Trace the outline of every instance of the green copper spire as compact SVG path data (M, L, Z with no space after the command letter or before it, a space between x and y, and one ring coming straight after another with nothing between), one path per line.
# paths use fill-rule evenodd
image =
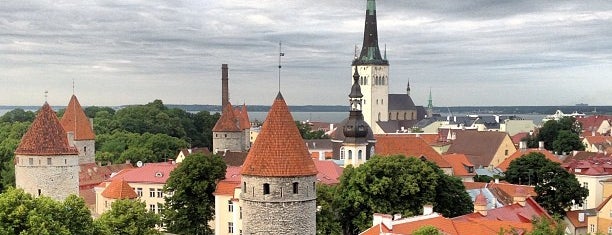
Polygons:
M352 65L388 65L388 61L381 56L381 52L379 48L378 41L377 27L376 10L376 5L375 0L367 0L367 7L365 21L363 44L360 55L353 61Z
M428 105L428 109L433 109L433 102L432 98L431 87L429 93Z

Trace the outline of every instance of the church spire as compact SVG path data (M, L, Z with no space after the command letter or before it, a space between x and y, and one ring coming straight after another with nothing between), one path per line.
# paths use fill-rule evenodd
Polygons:
M381 56L381 52L378 43L377 27L376 12L376 5L375 0L367 0L367 6L365 22L363 44L359 57L353 61L353 65L373 64L386 65L388 64L388 61Z
M433 115L433 101L432 97L431 88L430 88L428 101L427 114L428 118L431 118Z
M410 96L411 90L409 80L407 82L407 86L406 91L408 96Z

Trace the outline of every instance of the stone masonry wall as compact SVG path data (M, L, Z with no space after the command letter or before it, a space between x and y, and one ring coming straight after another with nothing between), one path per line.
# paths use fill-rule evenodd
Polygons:
M56 200L63 200L71 194L79 194L79 160L78 155L44 156L35 156L17 155L15 161L15 171L16 187L24 189L24 191L31 194L36 197L42 195L50 197Z
M315 186L316 176L278 178L274 177L261 177L242 175L242 186L243 190L241 194L243 213L243 234L256 234L260 235L267 234L316 234L316 190ZM298 183L298 194L293 194L293 183ZM264 184L269 184L269 194L264 194L263 190Z
M243 132L213 132L213 151L220 151L229 150L233 152L241 152L245 150L243 137L244 138Z
M88 163L95 163L95 140L80 140L78 141L74 141L74 146L78 149L79 153L79 164Z

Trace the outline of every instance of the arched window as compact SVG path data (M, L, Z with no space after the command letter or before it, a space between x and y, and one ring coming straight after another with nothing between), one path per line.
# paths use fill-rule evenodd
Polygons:
M381 104L384 104L384 99L381 99Z
M344 147L341 147L340 150L340 160L344 160L345 158Z
M379 101L378 103L378 99L376 99L376 103L378 106Z
M247 186L246 188L247 185L246 182L243 182L243 190L246 194L247 190Z
M299 183L298 182L294 182L293 185L293 194L298 194Z
M87 146L83 146L85 147L83 149L85 154L87 151Z
M381 118L381 114L379 113L378 113L378 120L379 122Z
M368 85L368 81L367 77L364 77L364 85Z
M358 157L357 155L358 160L362 160L362 150L359 150L358 153Z
M268 183L264 183L263 186L263 194L266 195L270 194L270 185Z
M348 150L348 160L352 160L352 150Z

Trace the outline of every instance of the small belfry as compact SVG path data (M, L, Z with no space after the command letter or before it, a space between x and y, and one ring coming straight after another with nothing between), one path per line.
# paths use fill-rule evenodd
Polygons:
M47 196L60 201L65 199L71 194L79 194L79 153L77 149L69 144L67 135L56 115L47 102L45 102L15 151L15 173L16 187L21 188L26 192L36 196Z
M316 176L318 172L312 159L291 115L283 97L279 91L257 138L253 144L242 167L242 190L240 198L242 202L243 220L243 234L309 234L314 235L316 231Z

